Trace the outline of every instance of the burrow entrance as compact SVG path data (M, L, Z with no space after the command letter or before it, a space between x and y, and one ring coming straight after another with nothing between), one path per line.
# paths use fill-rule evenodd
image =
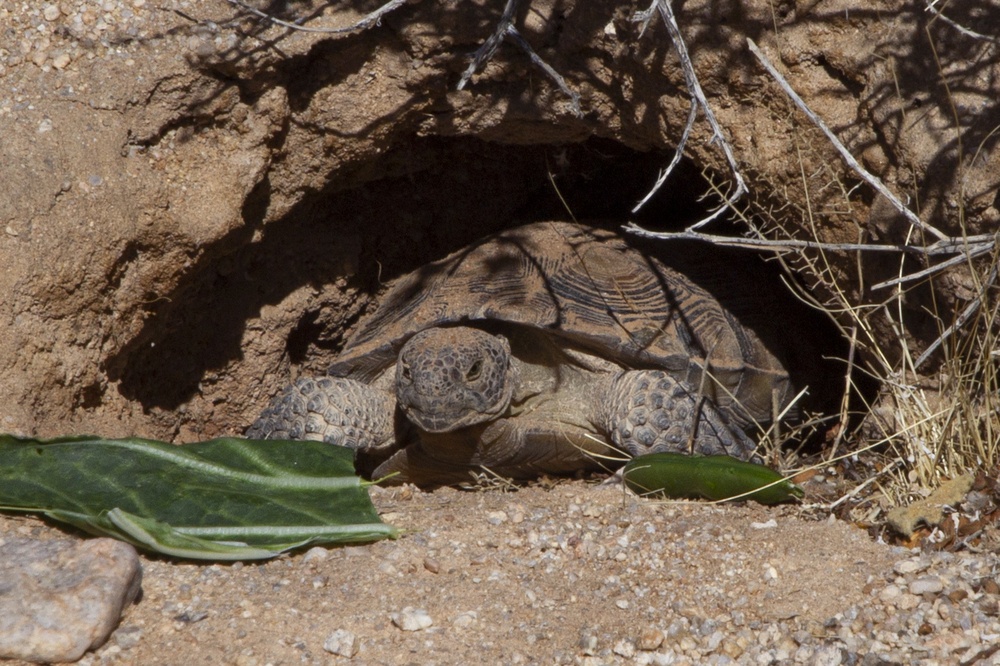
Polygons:
M247 199L243 213L246 226L216 241L182 276L176 288L152 305L143 329L106 366L124 396L169 421L180 437L240 433L269 398L298 373L321 373L341 347L353 326L377 305L379 296L393 279L491 233L531 221L575 218L615 229L630 218L651 229L679 229L703 216L717 201L699 170L686 159L656 196L636 216L631 213L673 155L667 151L638 152L611 140L595 139L568 145L501 145L468 138L425 138L398 145L344 179L340 178L321 191L309 192L284 218L260 225L270 195L266 179ZM754 285L764 294L785 293L792 309L815 326L815 337L802 343L809 352L837 356L830 323L800 304L783 283L773 262L762 267L768 284ZM719 233L738 233L739 226L723 220L713 230ZM744 283L747 276L734 265L733 285Z

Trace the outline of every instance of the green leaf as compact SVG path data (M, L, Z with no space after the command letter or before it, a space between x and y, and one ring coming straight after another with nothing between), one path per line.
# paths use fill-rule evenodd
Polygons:
M218 560L268 558L305 545L370 541L398 535L396 530L380 521L362 480L354 474L353 450L320 442L224 438L180 446L143 439L102 439L94 437L66 437L42 441L0 434L0 509L39 512L88 532L122 539L142 548L177 557Z
M749 499L764 504L774 504L803 497L803 489L776 472L765 466L743 461L725 455L709 456L693 456L676 453L655 453L632 458L623 469L623 478L626 485L637 494L658 496L670 498L702 498L717 501L733 499Z

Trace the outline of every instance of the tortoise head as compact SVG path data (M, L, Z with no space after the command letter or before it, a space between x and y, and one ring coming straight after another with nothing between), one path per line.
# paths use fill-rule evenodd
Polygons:
M427 432L442 433L490 421L503 414L509 406L516 379L516 370L511 361L510 347L506 338L469 327L428 328L412 337L401 349L397 363L396 388L398 403L411 422Z

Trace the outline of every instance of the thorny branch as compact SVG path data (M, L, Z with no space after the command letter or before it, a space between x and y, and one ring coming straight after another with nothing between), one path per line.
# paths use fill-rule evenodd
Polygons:
M732 237L700 232L689 229L678 232L655 232L644 229L630 222L624 229L642 237L676 240L695 240L708 242L721 246L767 250L772 252L797 251L804 249L816 249L830 251L863 251L909 253L914 255L931 256L959 253L963 260L983 254L993 249L995 242L994 234L973 236L962 239L945 238L941 241L928 245L852 243L831 243L794 239L775 240L760 238ZM945 268L957 262L951 259L932 268ZM927 269L919 274L914 274L915 278L934 271Z
M631 212L636 214L656 193L660 189L683 156L684 150L697 117L698 105L692 100L691 107L686 125L681 137L676 146L674 155L670 163L660 174L656 182L643 199L638 202Z

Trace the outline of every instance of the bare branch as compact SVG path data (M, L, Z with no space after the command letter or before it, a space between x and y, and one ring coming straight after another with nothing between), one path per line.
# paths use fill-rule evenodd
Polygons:
M302 32L328 34L346 34L367 29L374 25L378 25L385 15L406 3L408 0L391 0L374 11L370 13L357 22L349 26L338 28L304 27L297 22L287 22L259 10L247 4L241 0L226 0L231 4L270 22L283 27Z
M577 117L583 116L579 100L579 94L571 89L560 74L552 67L538 56L527 41L523 37L513 26L509 26L506 32L508 38L523 50L535 66L543 70L548 76L570 100L572 112Z
M718 143L722 150L733 174L737 189L714 213L690 226L691 230L702 227L720 216L747 192L747 188L731 148L702 89L669 0L654 0L648 9L633 15L632 20L643 24L641 31L643 33L654 11L658 11L663 19L671 38L672 43L680 61L685 82L692 99L692 111L689 117L689 123L671 165L667 168L667 174L678 160L698 108L702 109L713 133L710 144ZM662 185L665 176L661 176L652 190L633 211L638 210Z
M851 168L864 180L890 201L907 219L912 225L931 234L939 239L946 239L945 234L924 222L901 202L879 179L865 169L850 153L820 117L811 110L770 62L752 39L748 38L747 42L751 51L796 105L801 110L821 129Z
M660 174L655 184L642 200L638 202L631 212L636 213L657 193L669 176L672 171L680 161L683 156L684 150L692 129L697 117L698 105L692 100L691 108L685 128L675 149L674 155L670 163Z
M872 285L872 290L876 290L899 284L916 280L942 271L955 265L963 263L994 250L994 243L984 243L967 248L965 252L943 262L934 265L920 271Z
M996 36L985 35L974 31L960 24L941 13L936 6L938 0L929 0L926 4L925 10L932 12L936 17L955 29L964 34L975 39L997 43L1000 41Z
M952 335L963 326L974 313L978 310L982 303L983 297L982 293L974 298L950 326L929 346L925 350L914 362L914 368L918 368ZM998 265L995 263L982 289L983 293L996 282L998 274Z
M828 243L795 239L775 240L760 238L732 237L706 233L697 231L692 226L680 232L655 232L640 227L632 221L623 227L626 231L643 237L670 240L699 240L722 246L768 250L774 252L813 249L829 251L864 251L906 253L925 256L960 253L959 260L967 260L992 250L995 246L995 237L991 235L977 236L966 239L958 239L946 238L939 242L927 246L919 245L855 243ZM949 265L958 261L949 260Z
M494 31L475 52L472 56L472 61L463 74L458 83L457 89L462 90L467 85L471 78L485 63L489 61L505 38L509 40L526 54L534 65L542 69L551 80L559 87L562 92L570 98L572 111L576 117L583 117L579 101L579 94L571 89L560 74L546 62L542 60L523 37L513 24L519 0L507 0L507 3Z

